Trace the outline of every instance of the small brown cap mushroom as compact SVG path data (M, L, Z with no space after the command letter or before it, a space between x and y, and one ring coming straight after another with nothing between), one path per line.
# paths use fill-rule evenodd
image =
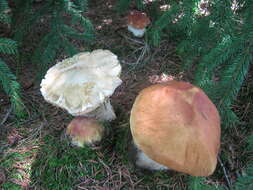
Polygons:
M137 29L144 29L149 23L150 25L150 20L148 16L147 17L146 13L134 10L135 11L131 11L128 16L128 21L127 23L133 27Z
M141 91L135 101L131 111L130 124L133 139L137 147L145 153L149 157L156 162L176 171L183 172L195 176L207 176L212 174L216 168L218 151L220 146L220 119L219 114L215 106L202 90L189 83L183 82L172 81L170 82L153 85Z
M95 119L81 116L77 116L79 117L74 118L69 124L66 131L66 134L70 136L72 140L72 143L77 146L82 147L86 144L87 145L93 145L93 144L98 142L101 141L103 135L104 127L98 122Z

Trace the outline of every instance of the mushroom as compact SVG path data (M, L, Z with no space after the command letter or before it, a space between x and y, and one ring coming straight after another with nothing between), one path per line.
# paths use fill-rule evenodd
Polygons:
M84 116L79 116L75 118L69 123L66 133L71 138L72 142L72 144L76 145L80 147L84 147L84 145L93 145L101 141L103 135L104 129L103 125L93 118L83 117Z
M204 92L199 88L189 83L185 82L170 81L165 83L151 85L140 92L133 105L130 118L130 127L134 144L138 149L136 157L136 165L146 169L157 170L170 169L189 174L193 176L207 176L212 174L216 168L218 151L220 146L220 119L219 114L215 106Z
M114 111L110 103L109 97L113 94L114 91L122 82L119 76L121 72L121 66L118 61L117 56L108 50L103 50L99 49L91 52L82 52L70 58L68 58L58 63L49 69L41 83L41 92L45 100L68 111L72 116L80 116L73 119L68 126L66 132L72 139L72 143L81 147L85 144L90 145L102 139L104 127L96 121L96 119L100 121L109 121L116 118Z
M109 98L113 93L114 91L122 82L119 76L121 72L121 66L118 61L117 56L108 50L103 50L99 49L91 52L86 52L80 53L70 58L68 58L55 65L49 69L41 83L41 92L45 100L68 111L72 116L85 116L94 117L100 120L112 120L116 117L110 102Z
M150 24L150 20L146 13L134 10L129 13L127 20L128 30L133 33L134 36L138 37L142 37L144 35L146 26Z

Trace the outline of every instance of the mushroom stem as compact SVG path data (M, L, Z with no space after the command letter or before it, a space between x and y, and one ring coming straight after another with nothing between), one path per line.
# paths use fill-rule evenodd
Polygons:
M133 33L134 36L139 37L143 37L144 34L146 30L145 28L143 29L138 29L130 25L128 25L128 30Z
M116 116L113 108L111 104L109 99L107 99L104 103L100 105L97 109L87 114L88 117L95 117L97 120L102 121L110 121L116 119Z
M168 170L169 168L161 164L160 164L153 160L141 150L140 150L134 142L132 142L133 146L135 146L136 150L136 160L135 162L136 166L140 167L141 168L152 170Z

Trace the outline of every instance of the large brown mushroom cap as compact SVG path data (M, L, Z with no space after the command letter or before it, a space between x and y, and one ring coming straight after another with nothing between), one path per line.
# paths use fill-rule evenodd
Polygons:
M134 142L139 149L140 149L153 160L174 170L196 176L207 176L212 174L216 168L218 151L220 146L220 118L217 110L215 106L202 90L186 82L180 82L172 81L167 83L153 85L141 91L136 99L131 112L130 124Z
M150 25L150 20L148 16L147 17L146 13L138 11L134 10L136 11L131 11L128 16L128 21L127 23L133 27L137 29L144 29L149 23Z

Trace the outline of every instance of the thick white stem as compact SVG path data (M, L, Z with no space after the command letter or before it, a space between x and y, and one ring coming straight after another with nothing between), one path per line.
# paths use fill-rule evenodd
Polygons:
M136 165L141 168L152 170L168 170L169 168L163 165L158 163L153 160L136 146L136 145L133 141L133 143L137 150L136 161Z
M145 28L143 29L139 29L132 27L134 26L128 25L128 30L133 33L134 36L139 37L143 37L144 33L145 33Z
M109 99L108 99L95 110L87 114L88 117L95 117L97 120L102 121L110 121L116 119L116 116L112 106Z

